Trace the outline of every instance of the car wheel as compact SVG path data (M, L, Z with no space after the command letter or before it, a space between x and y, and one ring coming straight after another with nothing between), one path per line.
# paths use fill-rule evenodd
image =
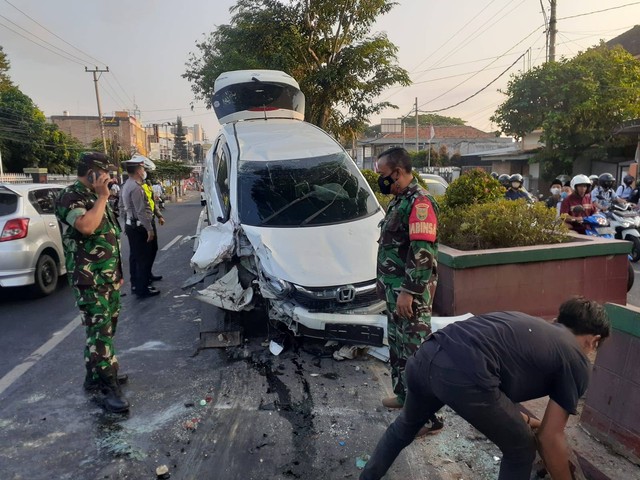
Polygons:
M50 256L46 254L42 254L38 260L35 272L35 282L33 286L34 293L38 296L45 296L54 292L57 286L59 275L58 267L54 259Z

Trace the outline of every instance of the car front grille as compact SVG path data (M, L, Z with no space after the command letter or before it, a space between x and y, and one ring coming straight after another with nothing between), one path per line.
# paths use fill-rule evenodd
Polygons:
M377 295L375 287L375 282L365 282L351 286L355 289L355 294L352 300L343 302L338 301L338 291L343 288L350 286L323 288L303 288L297 287L293 295L293 298L297 304L312 311L327 312L346 311L366 307L376 303L380 301ZM316 294L322 296L322 298L313 298Z

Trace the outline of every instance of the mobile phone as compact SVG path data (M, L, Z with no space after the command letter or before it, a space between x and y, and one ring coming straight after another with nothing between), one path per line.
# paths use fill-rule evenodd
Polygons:
M95 172L93 171L89 171L88 176L88 180L90 184L94 184L95 180Z

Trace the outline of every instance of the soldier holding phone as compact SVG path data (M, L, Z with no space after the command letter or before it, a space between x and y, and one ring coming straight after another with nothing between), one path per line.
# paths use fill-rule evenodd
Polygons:
M104 395L104 407L111 412L125 412L130 406L120 389L120 384L126 381L126 375L118 375L118 364L113 343L120 310L120 290L123 279L119 238L121 233L117 219L108 204L110 179L108 171L117 169L105 154L94 152L84 152L78 166L78 177L76 182L62 190L56 202L56 216L64 227L63 242L68 279L74 293L77 305L82 315L82 323L86 330L85 357L86 374L84 388L88 391L101 390Z

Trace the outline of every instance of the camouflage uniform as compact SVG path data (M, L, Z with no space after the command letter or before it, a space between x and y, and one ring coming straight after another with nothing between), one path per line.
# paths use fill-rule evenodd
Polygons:
M432 301L437 281L437 220L438 204L414 179L407 188L394 198L390 203L385 217L380 224L381 230L377 261L378 291L387 303L388 327L387 331L390 350L390 359L393 389L400 402L404 402L406 396L404 373L406 361L418 348L431 332L430 324ZM413 318L400 317L395 313L398 294L404 291L413 294Z
M119 241L121 229L113 212L107 203L103 220L92 235L84 235L74 228L76 220L92 208L97 198L96 193L77 181L61 191L56 203L56 217L66 227L63 238L66 266L69 281L75 296L77 305L82 314L82 323L86 330L86 343L84 353L87 376L94 381L116 378L118 365L113 344L120 308L120 282L122 278L122 272Z

